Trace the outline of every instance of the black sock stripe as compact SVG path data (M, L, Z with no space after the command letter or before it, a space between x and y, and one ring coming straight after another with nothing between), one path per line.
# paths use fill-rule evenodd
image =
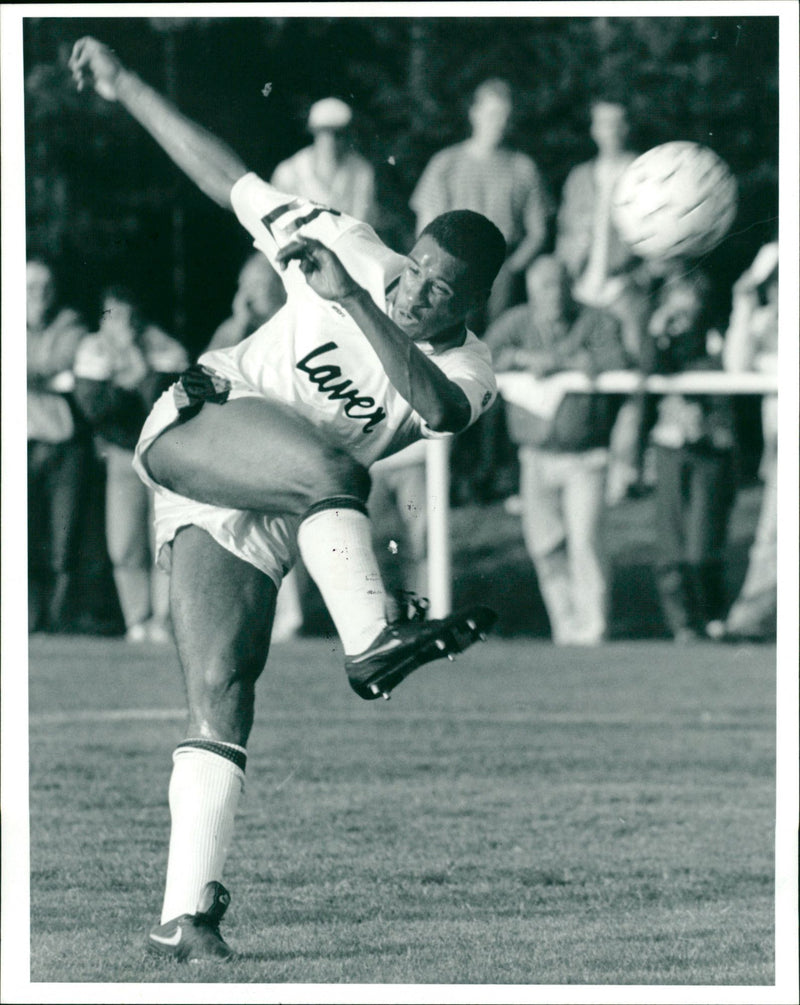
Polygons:
M232 762L244 772L246 766L247 756L245 752L227 744L215 741L203 739L189 739L177 745L176 750L191 748L209 751L218 755Z
M301 518L302 522L319 512L330 509L352 509L362 513L368 516L368 512L365 502L358 497L346 495L330 497L313 504L304 513Z

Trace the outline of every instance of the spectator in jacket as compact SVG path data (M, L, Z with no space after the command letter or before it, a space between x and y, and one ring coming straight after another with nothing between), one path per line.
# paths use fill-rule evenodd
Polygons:
M29 258L26 271L27 315L27 438L29 597L29 630L63 631L69 629L72 610L72 591L77 562L78 540L89 446L88 436L75 412L70 394L73 385L72 368L78 346L88 330L76 311L61 304L52 267L42 259Z
M619 402L604 394L571 393L536 411L510 405L508 411L510 434L519 445L522 531L536 574L550 622L553 640L557 645L593 645L603 640L607 629L607 584L600 544L600 528L604 507L604 490L611 435ZM590 374L626 368L635 362L625 343L623 321L609 310L579 306L569 291L569 278L563 263L553 256L541 256L528 271L528 303L512 309L498 319L485 335L498 371L522 370L542 379L562 371L580 371Z
M135 296L123 286L111 286L103 293L101 321L98 331L83 341L75 359L75 397L94 432L97 446L106 463L106 540L129 642L165 642L170 639L168 584L166 573L154 568L151 553L152 495L131 468L134 450L141 428L154 401L189 363L186 351L178 342L142 316Z

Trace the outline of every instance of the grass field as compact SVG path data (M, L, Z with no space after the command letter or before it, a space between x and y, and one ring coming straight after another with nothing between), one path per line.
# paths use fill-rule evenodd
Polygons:
M220 969L207 965L183 967L145 957L143 936L159 912L168 833L166 794L172 745L182 736L182 696L175 657L170 651L129 647L113 639L34 637L30 647L31 980L35 982L156 982L600 985L768 985L774 982L775 652L772 647L677 647L660 641L613 643L595 651L561 650L531 639L491 640L452 663L438 662L404 683L390 702L361 703L346 686L336 643L320 637L274 647L270 670L260 683L256 725L250 745L247 791L225 880L234 897L224 931L242 959Z

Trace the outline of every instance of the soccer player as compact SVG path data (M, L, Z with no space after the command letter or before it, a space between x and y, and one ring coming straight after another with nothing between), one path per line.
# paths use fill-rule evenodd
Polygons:
M374 553L366 507L370 464L422 437L456 433L475 421L497 396L489 352L464 326L465 316L485 301L506 253L502 235L485 217L469 211L448 213L430 223L407 258L388 250L366 224L279 191L248 171L236 154L126 69L111 50L91 37L77 41L69 63L79 90L89 83L105 99L119 101L199 188L222 206L232 207L260 250L283 272L288 302L271 320L238 346L204 355L156 404L142 432L134 463L141 477L156 490L157 550L170 563L173 628L186 683L189 711L187 738L176 749L169 792L172 826L161 924L150 930L148 947L181 959L227 959L233 954L218 929L230 896L220 882L244 778L247 741L253 720L255 684L266 662L277 587L299 551L329 609L345 650L345 665L352 688L365 700L387 695L416 666L470 646L494 621L494 613L481 606L439 621L386 624L384 590Z

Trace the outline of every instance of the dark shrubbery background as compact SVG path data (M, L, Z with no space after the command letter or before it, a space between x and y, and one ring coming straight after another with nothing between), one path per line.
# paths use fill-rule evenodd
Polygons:
M536 159L557 198L568 169L593 153L586 127L587 101L596 91L622 95L630 102L637 150L677 138L709 144L728 162L740 180L741 208L733 233L706 261L720 289L719 310L725 312L728 287L776 227L778 179L778 19L774 17L512 18L329 18L29 18L24 26L28 244L30 251L46 252L61 270L70 300L94 318L98 290L108 280L123 279L139 287L153 316L199 352L228 309L238 268L249 249L249 238L234 220L195 190L127 115L93 95L75 93L65 64L74 41L87 32L112 45L131 68L232 145L255 171L268 177L277 162L308 142L304 127L309 103L328 94L340 95L358 109L358 145L376 165L383 207L382 236L403 251L410 245L413 222L406 205L410 191L432 152L465 136L464 110L473 86L490 75L507 77L519 94L511 141ZM273 85L269 99L261 94L267 81Z

